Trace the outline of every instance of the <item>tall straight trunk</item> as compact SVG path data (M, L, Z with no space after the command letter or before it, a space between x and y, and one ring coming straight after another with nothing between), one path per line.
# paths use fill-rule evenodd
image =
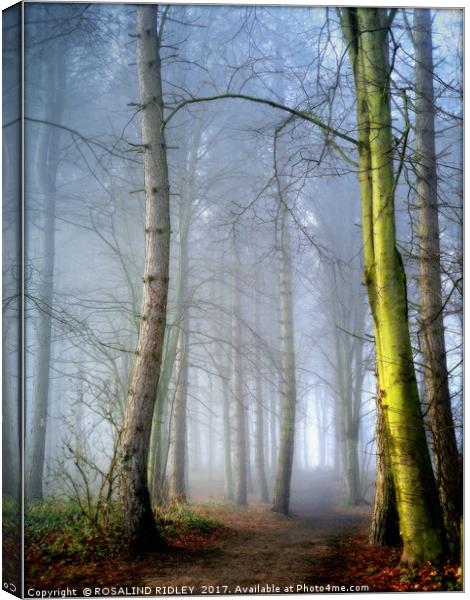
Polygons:
M249 406L245 408L245 421L246 443L246 459L247 481L247 491L249 494L254 492L254 488L252 468L251 455L251 448L250 439L251 435L250 426L251 421L250 410Z
M326 454L327 432L327 415L326 404L322 396L317 396L316 400L317 400L315 407L317 428L316 427L318 444L318 461L319 467L324 468L326 465Z
M202 133L202 122L199 118L191 128L190 137L186 159L186 167L179 206L179 216L178 227L179 239L177 275L174 305L174 314L171 324L166 327L162 366L157 391L157 398L153 421L151 450L152 458L149 468L152 485L152 495L159 502L165 500L166 460L169 450L169 428L171 423L166 422L165 415L169 414L169 392L170 382L175 369L176 359L178 355L178 347L181 343L181 331L185 330L184 323L188 290L188 241L194 198L194 192L198 151ZM174 410L179 420L179 415L186 415L186 410L181 408L181 403L185 403L184 383L187 379L187 373L181 379L183 389L177 391ZM185 464L186 460L179 460L179 464ZM177 381L181 378L177 375Z
M232 466L232 434L230 414L230 399L229 376L228 371L223 380L223 386L222 390L223 396L223 432L224 436L223 440L224 456L224 500L234 500L234 492Z
M199 404L197 400L194 400L192 404L191 415L192 416L191 423L191 449L190 456L191 456L189 465L192 471L200 472L201 462L201 444L200 421L200 417Z
M440 248L435 137L435 115L433 81L432 29L430 9L414 9L414 26L413 37L415 50L416 172L417 179L416 190L419 207L419 238L420 242L419 263L419 285L421 297L421 332L424 372L425 402L429 407L429 423L432 436L436 477L444 523L450 551L460 552L460 518L462 514L462 478L449 392L444 331L440 259Z
M232 346L233 350L232 361L232 385L234 416L235 438L234 451L234 473L235 477L234 486L234 499L237 504L242 505L247 505L247 451L246 421L243 390L241 350L241 337L240 324L241 310L240 293L237 287L238 282L237 278L239 261L234 239L232 251L233 253L232 279L233 277L232 298Z
M37 182L42 204L43 221L42 228L42 247L43 257L39 288L37 294L43 306L39 321L37 337L38 342L36 374L36 383L32 400L30 433L28 438L27 453L27 469L26 492L28 499L42 499L50 387L50 378L52 315L54 288L55 242L56 184L59 162L60 129L42 124L37 136L35 181ZM64 105L66 78L65 52L62 50L54 53L52 64L44 62L42 75L43 89L54 90L54 98L45 103L44 121L60 121Z
M305 414L303 428L303 458L304 466L305 470L308 470L310 465L309 456L309 430L308 426L309 422L309 408L307 400L305 403Z
M277 390L271 384L269 411L270 411L269 418L269 429L270 451L270 470L271 474L275 473L278 451L278 441L277 437L278 429L278 425L277 412L278 408L276 400L277 396Z
M157 392L153 418L149 455L148 468L149 486L152 501L160 505L165 504L168 499L168 486L167 471L170 449L170 435L172 408L167 390L166 394L164 395ZM168 356L164 349L163 358L162 371L166 371ZM175 361L171 361L172 366Z
M280 264L280 307L281 359L281 389L282 395L280 445L279 449L276 479L273 497L273 510L285 514L289 513L290 491L294 452L296 399L295 364L293 322L292 291L292 281L291 277L292 267L289 228L286 207L281 217Z
M346 445L346 470L347 492L347 504L351 506L357 505L362 501L360 486L360 476L358 450L358 438L359 432L355 424L351 424L350 428L347 434Z
M152 420L160 372L165 330L169 272L170 226L169 203L169 184L164 133L162 125L163 105L159 40L155 31L159 5L138 5L137 10L137 66L140 95L142 145L144 160L145 213L145 235L146 241L143 283L143 296L138 339L128 396L122 435L120 492L122 503L122 522L131 546L135 548L153 547L162 543L151 507L147 478L147 468Z
M266 475L264 450L265 446L264 433L263 384L260 371L261 364L259 347L258 344L256 348L255 375L255 454L254 459L258 491L261 502L266 503L269 501L269 496ZM261 314L260 309L259 294L255 292L254 303L255 301L255 322L256 330L259 334L261 327Z
M255 392L256 396L255 415L255 466L259 497L262 503L267 503L269 500L269 496L266 476L264 450L265 445L264 436L264 422L263 399L263 388L260 374L257 371L256 378L256 388Z
M419 564L442 557L444 548L439 503L425 432L414 368L409 331L406 280L401 258L396 247L394 205L395 182L393 170L393 144L391 132L391 115L389 95L388 16L384 9L357 8L342 9L343 29L355 76L359 138L360 183L363 218L362 222L366 280L374 323L379 387L379 400L384 411L391 466L403 545L402 564Z
M180 204L179 233L179 256L178 260L179 270L178 280L179 282L178 299L181 305L176 307L180 318L177 324L178 330L178 344L177 348L178 366L176 380L176 389L172 422L172 466L170 482L170 497L175 500L186 501L185 479L187 424L188 360L189 317L188 296L188 245L190 214L189 207L189 190L185 187L182 199L187 201Z
M176 388L172 421L172 451L171 455L172 459L170 480L169 485L170 499L182 502L186 500L185 477L186 455L187 427L187 401L188 379L188 329L189 319L186 312L181 327L178 345L178 358L179 366L177 376Z
M335 344L337 379L338 385L339 423L336 427L340 427L343 433L341 437L342 463L343 471L346 484L347 500L347 505L355 505L360 502L358 449L359 416L356 406L356 398L354 392L353 379L354 357L353 352L355 340L348 334L340 330L341 320L336 310Z
M232 461L232 451L233 437L231 419L232 396L230 387L231 375L231 364L230 353L233 354L232 345L232 322L230 321L226 334L227 336L227 347L230 351L225 351L221 343L219 346L219 354L222 358L220 370L222 383L222 407L223 429L224 478L224 501L232 501L234 498L234 487ZM227 296L226 287L221 282L220 303L222 307L227 306Z
M374 504L372 521L369 539L372 544L383 546L397 546L400 542L400 538L398 517L393 479L390 465L390 461L385 424L384 410L377 394L376 403L377 410L376 427L376 474Z
M335 473L339 478L345 467L345 435L344 422L341 397L337 395L334 401L334 445L333 468Z
M213 409L214 387L213 377L209 374L209 387L208 410L208 476L208 480L213 481L214 455L214 428Z
M360 296L355 300L354 313L354 323L353 327L356 337L350 336L350 358L348 368L350 372L350 384L351 392L348 396L349 403L347 408L346 429L347 458L346 469L348 484L348 505L356 505L363 501L361 486L359 459L359 436L360 430L362 387L364 375L363 348L364 311L362 305L362 297ZM353 382L353 373L356 375Z

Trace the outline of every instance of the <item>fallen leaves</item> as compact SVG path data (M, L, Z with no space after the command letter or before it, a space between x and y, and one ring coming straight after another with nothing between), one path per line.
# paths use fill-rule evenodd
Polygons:
M27 548L28 582L44 589L60 587L96 584L103 585L248 585L264 584L268 581L281 585L292 585L295 591L297 584L348 586L368 586L370 592L389 591L440 591L461 589L461 573L457 564L450 562L440 566L428 565L414 570L398 568L401 549L372 546L368 543L369 515L368 508L332 507L329 513L317 514L308 519L286 517L273 513L266 506L256 505L243 508L220 504L201 504L172 511L166 518L168 548L164 551L133 558L128 555L124 544L111 539L108 553L102 554L104 540L99 539L92 533L82 544L80 552L74 554L73 540L66 531L42 531ZM53 548L52 557L47 551Z
M367 585L370 592L392 591L397 592L424 591L446 591L462 589L461 574L460 566L454 561L448 561L441 565L426 564L420 568L411 569L398 566L402 548L394 548L374 546L368 543L368 527L362 527L356 533L332 541L329 552L323 557L322 562L312 574L311 582L319 585L330 584L350 586L355 585Z

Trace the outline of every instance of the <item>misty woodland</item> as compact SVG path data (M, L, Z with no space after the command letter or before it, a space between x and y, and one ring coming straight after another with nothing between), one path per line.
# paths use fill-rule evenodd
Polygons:
M10 580L20 582L20 489L25 488L25 576L28 590L87 586L98 596L102 586L148 586L152 595L170 585L193 594L284 591L401 591L462 589L462 214L463 12L459 10L262 6L51 3L24 4L24 264L20 272L20 53L21 16L19 4L3 14L3 228L4 564ZM24 414L21 409L19 319L24 308ZM24 474L19 460L24 422Z

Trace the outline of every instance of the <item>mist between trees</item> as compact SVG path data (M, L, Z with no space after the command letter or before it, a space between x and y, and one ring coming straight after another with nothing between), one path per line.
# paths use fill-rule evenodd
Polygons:
M285 515L296 506L303 481L320 473L346 504L373 504L372 542L403 543L403 563L416 564L455 553L460 549L462 407L462 14L451 10L336 8L31 3L25 6L25 300L26 494L31 503L50 497L73 498L96 528L105 528L116 505L127 537L138 548L161 544L153 508L173 500L210 497L241 505L262 501ZM15 149L17 123L4 127L4 376L6 464L15 464L18 431L15 324L19 309L13 237L17 232ZM14 495L20 472L4 468L5 492ZM17 91L13 77L7 80L13 105Z

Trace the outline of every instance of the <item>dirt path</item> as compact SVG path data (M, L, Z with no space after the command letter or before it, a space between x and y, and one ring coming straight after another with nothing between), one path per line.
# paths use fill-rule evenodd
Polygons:
M318 514L306 513L301 503L296 506L297 513L292 518L272 513L267 506L257 505L241 508L214 503L193 505L195 511L209 515L226 526L205 538L200 538L183 546L171 548L169 552L155 554L125 562L112 560L59 570L45 575L43 581L36 582L35 588L63 587L70 584L79 589L115 586L129 587L142 586L150 588L152 594L165 592L164 587L180 588L187 586L195 593L218 591L222 593L239 593L284 591L287 586L294 586L288 591L302 591L304 584L314 585L317 578L325 574L325 560L331 560L335 545L347 535L353 535L367 524L368 518L367 510L360 508L353 509L325 507ZM328 583L335 584L335 577Z
M274 514L263 505L241 509L209 508L201 509L226 524L228 530L216 541L200 551L190 551L169 564L163 566L158 559L156 564L147 564L139 570L138 579L146 585L191 585L201 589L201 585L226 586L233 590L238 586L268 585L282 587L304 583L312 575L315 565L320 563L323 556L328 555L336 540L362 526L368 517L358 511L345 513L333 511L317 519L311 517L307 522L303 519L286 517Z
M368 543L370 506L348 507L334 504L325 490L320 490L316 499L314 492L304 497L298 494L292 504L293 516L287 517L273 513L267 505L256 504L250 498L250 506L242 508L215 502L197 502L190 505L192 511L208 516L225 525L205 535L194 533L178 539L165 551L132 559L110 558L87 564L45 564L28 584L27 589L40 590L77 589L74 595L113 596L143 596L217 593L224 594L283 593L294 592L399 591L452 590L461 589L459 565L448 563L437 569L430 564L415 572L397 569L400 548L379 548Z

